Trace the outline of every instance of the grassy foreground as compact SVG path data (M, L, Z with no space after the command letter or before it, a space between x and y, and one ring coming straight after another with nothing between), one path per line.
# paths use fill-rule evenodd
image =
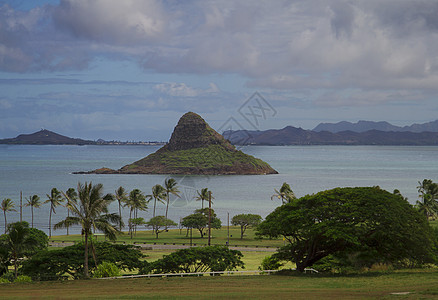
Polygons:
M0 298L6 299L101 299L148 299L152 298L167 299L211 298L224 299L236 298L255 299L277 299L290 298L299 299L338 299L342 298L355 299L374 299L378 298L389 299L431 299L438 296L438 272L430 270L407 270L386 274L371 274L351 276L326 276L316 275L282 276L275 275L267 276L232 276L210 277L160 278L150 278L107 280L84 280L61 282L44 282L12 284L0 284ZM410 294L395 295L392 293L406 293Z

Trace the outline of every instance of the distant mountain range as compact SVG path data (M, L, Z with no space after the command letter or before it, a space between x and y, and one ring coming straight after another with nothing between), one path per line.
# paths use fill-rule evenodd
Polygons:
M312 130L307 130L290 126L280 129L274 129L263 131L231 130L223 132L223 136L235 145L245 145L249 144L258 145L438 145L438 120L427 123L401 127L384 122L360 121L356 123L345 122L333 123L321 123ZM100 139L96 141L86 140L64 136L48 130L43 129L39 131L31 134L21 134L14 138L4 139L0 139L0 144L67 145L163 145L163 142L131 142L105 141Z
M21 134L14 138L5 139L1 139L0 144L23 144L46 145L82 145L95 144L95 142L93 141L67 137L48 130L43 129L39 131L31 134Z
M45 129L39 131L31 134L21 134L14 138L4 139L0 139L0 144L19 144L42 145L162 145L166 143L160 142L131 142L109 141L105 141L101 139L97 140L98 141L85 140L77 138L72 138L62 135L56 133Z
M415 124L411 126L399 127L390 124L386 122L375 122L361 121L357 123L342 122L334 124L323 123L319 125L313 130L306 130L289 126L282 129L274 129L263 131L230 130L223 133L224 137L236 145L246 145L250 144L255 145L438 145L438 119L437 121L421 124Z
M365 132L371 130L376 130L388 132L388 131L403 132L417 132L417 133L429 131L430 132L438 132L438 120L422 124L414 124L410 126L406 126L402 127L396 126L384 121L379 122L367 121L361 121L354 123L344 121L336 123L321 123L312 130L317 132L326 131L336 133L346 131L361 132Z

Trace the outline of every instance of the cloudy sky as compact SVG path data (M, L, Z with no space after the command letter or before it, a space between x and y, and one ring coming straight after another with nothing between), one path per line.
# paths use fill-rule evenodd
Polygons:
M399 126L438 120L438 1L431 0L305 1L235 1L71 0L0 1L0 138L14 137L21 133L31 133L44 128L69 136L91 139L148 140L167 140L178 119L184 112L193 111L200 114L216 129L229 127L251 129L281 128L288 125L311 129L321 122L370 120L375 121L385 120Z

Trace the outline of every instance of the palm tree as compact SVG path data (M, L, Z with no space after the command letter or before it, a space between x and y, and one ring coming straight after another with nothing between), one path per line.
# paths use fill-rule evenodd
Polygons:
M128 199L125 189L121 186L115 191L115 197L118 202L119 212L119 216L121 217L121 221L122 219L121 208L122 204L126 203ZM121 232L122 228L122 223L120 223L119 225L119 229Z
M77 202L78 195L75 189L73 188L69 188L64 195L64 197L67 202L65 207L67 208L67 217L71 216L70 215L70 211L68 208L68 202L70 201ZM69 227L66 228L67 232L67 235L69 235Z
M198 196L194 198L198 201L200 200L202 205L201 204L202 209L204 208L203 203L204 201L208 201L209 199L209 192L208 188L205 188L201 189L201 192L197 191ZM211 197L211 199L214 199L214 197Z
M147 210L147 197L151 197L149 195L145 196L139 189L135 189L130 192L129 197L126 203L126 205L130 207L129 229L130 234L132 239L133 228L132 225L132 220L131 222L132 217L136 219L138 216L138 210L142 210L143 211Z
M31 208L31 226L33 229L34 219L34 207L37 208L39 208L42 204L40 201L40 197L37 195L32 195L34 196L29 196L29 198L27 198L27 204L26 202L25 206L30 206Z
M419 212L426 216L427 219L431 218L434 219L438 216L438 184L434 183L429 179L424 179L423 182L419 182L418 191L420 193L419 197L423 200L417 200L416 205Z
M4 214L5 226L5 232L6 234L7 224L7 219L6 214L7 212L16 211L14 208L15 206L11 199L7 198L5 198L1 203L1 208Z
M166 191L164 187L158 184L152 187L152 195L148 195L154 198L154 202L153 217L155 217L156 205L157 200L162 203L164 203L164 201L166 198Z
M170 194L172 194L178 197L180 197L179 194L180 192L177 187L177 183L175 179L171 178L167 179L165 179L164 185L166 197L167 198L166 209L165 218L167 219L168 214L169 200Z
M275 189L274 188L275 194L271 196L271 200L275 199L273 198L281 199L283 205L284 204L289 203L296 199L296 197L290 186L285 182L284 182L281 187L279 191Z
M88 258L88 241L93 229L97 229L101 231L111 240L116 240L116 235L119 231L116 226L120 223L120 216L116 214L108 214L108 207L112 200L109 195L103 196L103 184L98 184L93 186L91 182L88 185L86 181L85 184L78 183L77 191L78 195L78 202L68 201L68 208L71 212L73 216L68 217L55 225L55 229L68 227L72 225L81 225L85 243L84 248L84 274L87 279L89 277Z
M18 272L18 267L21 258L25 255L26 251L34 249L37 242L36 243L35 237L30 235L30 230L27 222L18 222L16 223L9 224L6 237L6 245L9 250L11 254L11 257L14 262L14 272L15 278L17 278Z
M49 218L49 238L51 238L51 222L52 212L56 214L56 212L55 208L60 205L63 200L61 194L56 188L52 188L51 193L50 195L46 195L48 199L43 203L50 203Z

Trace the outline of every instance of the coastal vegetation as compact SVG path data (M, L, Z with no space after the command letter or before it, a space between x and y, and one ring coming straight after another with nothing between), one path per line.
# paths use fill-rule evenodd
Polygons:
M235 226L221 231L221 221L212 210L204 207L181 219L180 229L166 230L178 224L164 216L155 216L146 223L140 214L148 209L147 203L155 196L146 196L136 188L128 194L122 186L113 194L103 194L102 184L79 183L76 191L62 193L70 214L62 221L56 224L54 228L66 228L78 223L82 229L82 235L71 235L62 237L62 241L75 241L75 245L47 250L47 237L44 233L30 234L32 229L26 222L9 224L7 233L1 236L0 265L4 278L8 277L8 270L12 268L15 279L20 275L30 276L33 280L52 280L90 278L100 268L100 273L117 274L158 273L162 271L177 272L199 269L210 271L240 269L244 267L244 253L231 251L227 246L262 248L273 247L277 249L274 254L257 256L259 261L250 265L260 269L293 267L302 273L305 268L312 267L323 273L359 274L365 270L382 270L394 272L400 269L422 268L436 265L437 232L431 225L436 226L434 218L437 212L419 205L413 206L397 191L391 193L376 187L339 188L297 198L289 185L285 182L279 189L275 189L272 198L281 200L278 207L263 221L260 216L252 214L234 214L231 223ZM149 250L140 250L134 242L144 244L162 242L170 244L205 245L202 249L194 247L177 251L173 250L151 261L144 256ZM419 183L420 201L436 202L436 184L427 179ZM178 193L178 184L169 184L171 178L166 178L168 190L162 186L159 193L162 205L167 206L168 193ZM126 207L130 212L128 235L123 236L124 223L119 213ZM211 228L215 228L213 244L222 246L206 247L209 241L205 238L209 215ZM134 226L150 226L155 234L151 239L150 232L140 231L133 241ZM9 242L16 232L27 232L28 238L16 239L15 246ZM38 235L41 241L38 248L26 248L33 236L33 246ZM99 242L96 233L100 233L110 240L124 243ZM117 213L109 213L109 204L117 200ZM212 261L222 261L221 267L212 265ZM192 228L196 229L200 234L193 236ZM201 189L195 197L204 194ZM47 202L52 210L52 203Z

